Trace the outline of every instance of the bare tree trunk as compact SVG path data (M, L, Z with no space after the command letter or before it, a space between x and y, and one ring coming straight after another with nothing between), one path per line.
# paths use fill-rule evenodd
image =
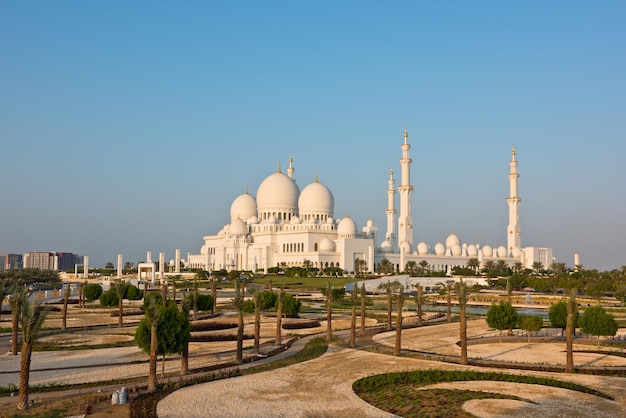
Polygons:
M366 293L365 284L363 283L361 287L360 295L361 299L361 335L365 334L366 312Z
M243 361L243 338L244 330L243 311L240 309L238 309L238 325L237 338L236 359L236 363L240 365Z
M193 312L194 310L193 316L193 320L196 321L198 320L198 286L197 279L194 278L194 283L193 304ZM213 306L215 303L215 301L213 301Z
M23 343L21 352L20 373L19 392L18 396L17 409L27 411L29 407L29 386L30 368L32 348L32 344Z
M397 308L396 327L395 340L394 355L398 356L401 352L401 337L403 316L404 290L403 286L400 286L397 297Z
M566 373L574 373L573 344L573 339L575 327L575 311L577 308L576 299L577 289L572 288L570 292L570 298L567 305L567 317L565 333L566 335Z
M254 354L259 354L260 346L260 303L258 293L255 293L255 305L254 340Z
M213 301L211 310L211 314L214 315L216 310L217 300L217 288L216 284L217 284L216 280L212 280L211 283L211 293Z
M466 314L465 310L466 306L466 288L464 283L462 279L460 279L459 286L459 298L460 330L460 337L461 351L460 362L463 366L468 364L467 347L467 331Z
M147 295L147 286L148 286L147 282L144 282L143 296L144 300L146 299Z
M391 288L388 284L386 288L387 298L387 323L386 328L389 332L392 328L392 290Z
M276 339L275 344L279 346L282 342L282 309L283 301L281 295L282 297L282 289L280 295L279 293L278 302L277 314L276 331Z
M353 297L352 311L351 320L350 337L349 341L349 345L352 349L353 348L355 347L356 337L356 298ZM353 289L353 292L356 292L356 289Z
M158 345L157 334L157 325L154 321L151 326L151 340L150 353L149 370L147 390L149 393L156 391L157 387L157 374L156 370L157 366L157 349Z
M118 295L118 327L121 328L123 327L123 293L120 297L120 295Z
M330 285L330 282L328 282L327 287L327 296L326 294L327 302L327 335L326 337L329 342L332 340L332 289Z
M176 285L174 280L172 282L172 286L173 298L175 305L176 303Z
M167 304L167 285L165 280L164 279L161 285L161 294L162 298L163 306L166 306Z
M85 284L84 282L79 284L79 306L82 308L86 307L85 306L85 302L84 291Z
M422 311L423 297L423 289L421 285L419 285L417 289L417 305L418 325L420 328L423 324L422 315L423 315Z
M449 283L448 282L446 286L447 292L447 322L450 323L451 321L451 284Z
M19 309L13 309L12 314L12 337L11 354L13 355L17 355L18 349L18 337L19 339L18 331L19 313Z
M66 289L64 296L63 306L62 325L62 330L66 330L67 328L67 315L68 303L69 295ZM69 282L68 285L68 289L70 289L69 286Z
M181 359L181 368L180 372L181 376L187 375L188 374L189 352L189 343L187 342L183 347Z

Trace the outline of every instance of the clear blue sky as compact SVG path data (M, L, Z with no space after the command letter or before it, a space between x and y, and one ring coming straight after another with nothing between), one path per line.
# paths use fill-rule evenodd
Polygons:
M454 231L463 242L499 245L506 242L508 171L511 147L518 151L520 178L522 245L553 247L556 258L572 267L576 251L585 267L606 270L626 265L626 175L624 170L626 110L626 1L453 1L435 2L301 1L96 2L74 1L3 1L0 10L0 252L67 251L91 256L91 266L102 266L122 253L127 261L144 261L146 251L165 252L169 261L178 247L184 255L198 252L204 235L217 233L229 219L230 203L248 187L253 195L261 182L292 154L300 189L318 177L335 195L335 218L350 214L360 228L370 218L384 234L387 178L390 167L398 174L403 128L408 127L411 145L415 242L423 240L433 246Z

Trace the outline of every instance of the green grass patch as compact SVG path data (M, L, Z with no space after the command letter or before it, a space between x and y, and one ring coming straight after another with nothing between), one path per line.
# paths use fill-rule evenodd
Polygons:
M518 397L492 393L467 390L446 390L440 389L416 390L416 388L444 382L471 381L501 381L517 383L536 384L573 390L594 395L607 399L614 400L611 396L595 389L569 382L534 376L523 376L492 372L463 371L449 370L416 370L418 371L382 374L367 377L354 382L353 389L357 395L369 403L385 411L405 417L450 417L467 416L462 407L463 403L471 399L509 399L529 401Z

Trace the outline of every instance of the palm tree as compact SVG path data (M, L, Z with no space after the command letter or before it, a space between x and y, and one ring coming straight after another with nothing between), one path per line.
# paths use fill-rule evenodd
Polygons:
M82 308L86 307L85 306L85 299L84 290L86 285L86 281L84 281L79 284L79 306Z
M197 277L194 277L193 286L193 315L193 319L195 322L198 318L198 286ZM215 300L214 299L213 304L215 304Z
M406 265L405 269L408 274L413 277L417 275L417 273L418 269L417 264L415 261L411 260L406 263Z
M480 263L478 259L479 258L470 258L467 262L466 266L470 269L474 271L474 273L475 275L478 271L479 266L480 268Z
M533 273L536 275L540 273L538 272L544 268L543 264L539 261L536 261L532 263L532 264Z
M151 393L157 391L157 364L158 338L157 334L158 318L158 307L154 298L150 300L150 304L146 309L146 317L150 325L150 343L149 366L149 371L147 388L147 392Z
M398 288L397 299L397 306L396 329L395 340L394 355L398 356L401 352L401 338L402 324L403 318L402 313L404 301L404 288L401 284Z
M282 313L283 305L285 298L285 294L284 289L281 285L277 300L277 313L276 336L276 345L280 345L282 342Z
M460 362L463 366L468 364L467 349L467 335L466 312L467 290L467 286L464 284L463 279L460 279L458 286L459 311L460 321L460 341L461 351Z
M12 313L12 342L11 355L17 355L18 349L18 332L21 310L22 305L30 298L30 293L27 287L18 287L17 282L15 282L13 286L13 292L9 299Z
M258 288L254 290L253 297L254 306L255 310L254 335L254 354L259 354L260 342L260 293Z
M211 294L213 301L213 303L211 309L211 315L213 316L215 313L217 302L217 278L213 278L211 281Z
M451 321L451 288L453 281L448 280L446 283L447 301L447 322L450 323Z
M365 284L363 283L360 290L361 308L361 335L365 335L366 305L366 291Z
M351 315L351 321L350 334L349 345L352 349L355 347L356 337L356 309L359 298L358 285L355 283L351 293L352 310Z
M117 280L114 284L118 298L118 327L122 329L123 323L123 299L125 295L126 291L128 287L127 283L126 283L121 280Z
M515 262L512 269L515 274L520 274L523 268L523 264L520 262Z
M49 311L47 310L41 310L39 306L35 303L30 301L27 298L22 301L20 308L20 322L22 334L19 393L17 405L17 409L28 411L29 404L28 399L30 370L32 349L38 333Z
M420 267L420 273L422 278L427 271L427 269L429 264L426 260L422 260L418 263Z
M367 270L367 264L366 260L357 258L355 262L355 272L358 277L362 276Z
M62 322L62 330L66 330L67 328L67 314L69 298L71 294L71 289L69 281L64 291L63 307Z
M483 266L483 270L487 275L491 276L495 271L497 267L496 268L496 263L492 260L488 260L484 262Z
M385 274L391 274L393 271L393 265L388 259L384 258L383 258L380 263L379 267L380 273Z
M0 319L1 321L2 309L2 304L4 300L9 293L10 287L9 288L7 279L3 279L5 280L0 281Z
M565 333L566 331L566 373L574 373L573 346L573 337L576 325L575 321L577 306L576 299L577 289L573 287L570 292L570 297L567 306L567 319Z
M180 375L183 376L188 374L189 354L189 341L188 338L183 347L181 354L181 366ZM189 303L185 294L184 293L181 302L181 311L185 314L186 318L189 318Z
M327 311L327 341L331 342L332 338L332 288L329 280L327 283L326 295Z

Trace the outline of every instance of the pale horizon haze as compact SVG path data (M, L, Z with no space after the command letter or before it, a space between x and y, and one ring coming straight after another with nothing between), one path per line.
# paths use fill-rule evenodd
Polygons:
M169 262L179 247L182 259L199 252L204 235L214 235L230 221L230 204L247 189L255 196L259 184L281 164L284 171L292 154L296 180L301 190L317 176L335 195L334 219L351 216L360 230L370 218L378 228L378 245L386 230L387 179L391 168L398 186L403 129L408 129L410 144L414 245L423 240L432 247L454 231L463 243L506 245L508 174L512 147L517 151L522 246L552 247L556 260L573 267L576 252L585 268L609 270L626 265L626 203L624 157L626 150L626 1L597 1L466 2L280 1L97 2L69 1L1 2L0 13L0 254L39 251L71 252L89 256L91 268L117 262L117 253L133 264L164 251Z

